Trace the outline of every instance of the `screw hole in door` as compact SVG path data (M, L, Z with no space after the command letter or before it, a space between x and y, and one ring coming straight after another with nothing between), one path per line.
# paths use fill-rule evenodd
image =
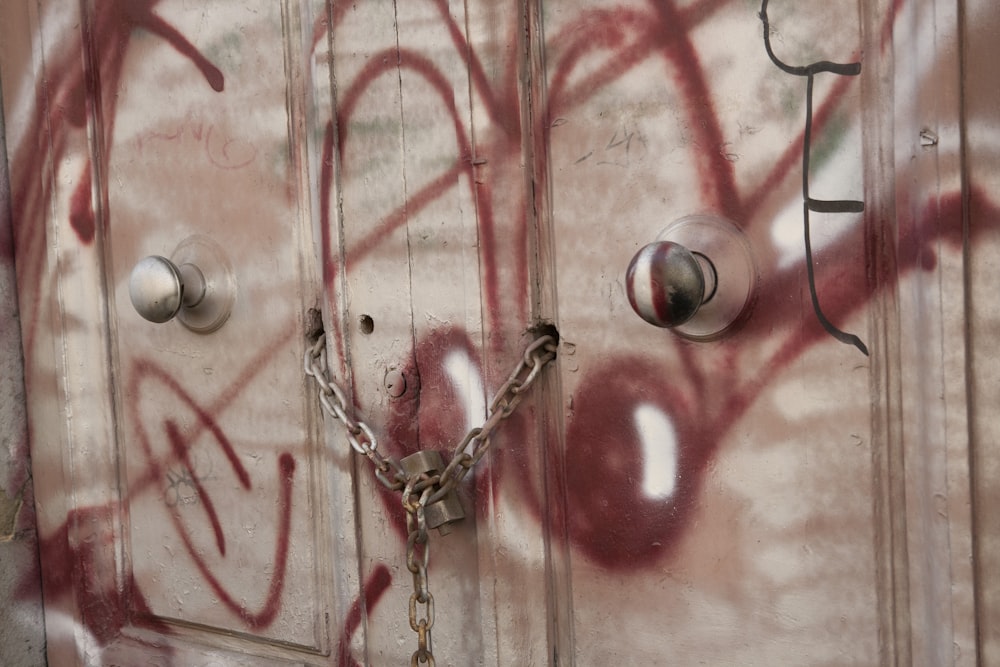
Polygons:
M374 330L374 321L372 317L364 313L359 319L359 328L362 333L366 335L371 334Z

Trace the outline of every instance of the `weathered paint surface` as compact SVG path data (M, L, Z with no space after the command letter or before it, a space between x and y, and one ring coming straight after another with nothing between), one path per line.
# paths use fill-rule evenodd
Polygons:
M322 312L334 372L390 456L449 446L476 422L538 322L554 322L561 337L559 362L500 433L494 450L462 493L470 517L446 538L432 537L431 587L436 598L435 654L456 664L635 663L972 664L993 654L996 638L974 622L998 613L986 566L995 532L971 508L995 490L967 464L990 456L967 437L991 429L989 418L966 422L967 386L992 387L981 345L995 330L995 309L978 301L965 313L963 246L975 247L972 278L986 282L1000 219L990 188L990 151L976 144L971 179L962 181L957 11L942 1L769 3L770 43L783 63L860 62L858 76L810 75L812 112L806 133L806 81L780 70L767 56L757 2L682 2L266 2L214 3L108 0L80 5L12 3L0 9L0 58L10 155L14 244L27 378L50 659L60 664L224 664L236 651L267 664L397 664L408 659L416 641L405 620L411 580L404 564L405 526L398 497L375 484L364 459L352 458L337 422L321 420L300 365L316 309ZM631 257L671 221L694 212L723 215L742 227L756 255L761 286L743 326L716 342L692 343L647 326L629 310L622 277ZM142 255L165 254L195 232L220 242L234 267L240 289L230 322L209 337L141 321L127 302L127 273ZM803 195L865 202L864 212L812 213L811 268L802 249ZM830 328L859 333L871 357L828 336ZM996 119L976 117L978 137L992 137ZM965 14L969 35L978 35L977 10ZM980 554L978 610L972 551Z

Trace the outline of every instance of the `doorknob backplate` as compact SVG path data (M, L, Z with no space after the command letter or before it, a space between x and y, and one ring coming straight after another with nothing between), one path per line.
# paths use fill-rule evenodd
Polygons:
M235 299L236 285L232 269L221 247L209 237L194 235L179 244L169 259L159 256L150 256L140 260L132 272L129 288L131 300L140 316L154 323L164 323L176 317L185 327L197 333L209 333L221 327L229 317Z

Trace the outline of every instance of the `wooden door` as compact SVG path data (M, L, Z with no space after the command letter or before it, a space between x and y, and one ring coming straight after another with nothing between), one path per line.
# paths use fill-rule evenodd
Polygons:
M568 350L560 357L575 658L582 663L673 664L976 664L972 571L961 310L961 213L955 8L945 2L778 2L768 3L545 3L548 177L559 329ZM760 272L756 301L745 324L714 341L692 342L653 329L634 316L624 295L623 270L634 253L679 217L706 213L732 219L748 237Z
M492 448L458 490L466 517L447 534L430 533L429 588L434 596L433 653L440 664L977 664L964 306L964 243L989 244L993 230L963 226L957 9L935 0L804 2L474 2L90 0L76 3L8 3L0 9L0 50L50 665L407 664L418 643L408 618L412 589L401 495L378 484L367 457L353 454L342 422L322 411L302 357L322 331L331 378L344 388L350 414L372 428L382 454L396 460L424 448L450 452L468 430L483 422L491 398L539 334L558 336L558 355L495 435ZM629 307L626 270L633 256L672 223L693 214L731 221L753 256L753 300L734 326L709 340L693 339L647 325ZM210 333L144 321L129 302L129 272L143 256L183 257L194 246L233 275L235 297L227 320Z
M272 2L201 5L132 2L6 5L4 21L6 117L12 142L19 275L31 407L30 411L50 664L225 664L257 656L256 664L323 663L351 632L351 605L359 594L353 523L349 458L343 448L328 448L315 397L303 380L302 361L309 331L320 326L310 175L318 169L317 116L324 114L311 81L328 82L325 42L314 48L313 29L325 15L321 4ZM220 281L229 267L236 297L224 326L208 334L192 331L176 320L159 326L140 318L129 300L129 275L143 256L175 257L177 249L194 254L209 280Z

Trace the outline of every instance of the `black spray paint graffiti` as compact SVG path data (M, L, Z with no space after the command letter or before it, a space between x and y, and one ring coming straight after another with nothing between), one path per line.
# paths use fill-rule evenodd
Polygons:
M790 66L776 57L770 44L770 27L767 11L768 0L763 0L759 17L763 24L763 38L766 51L769 57L776 66L788 74L807 77L806 114L803 145L802 188L805 250L808 281L813 308L820 323L827 332L842 343L854 345L865 355L869 354L867 347L858 336L843 331L830 322L821 309L816 289L810 232L810 211L821 213L860 213L864 211L864 202L855 200L819 200L809 196L810 151L813 114L813 89L815 74L825 72L845 76L857 76L861 70L861 63L835 63L827 61L819 61L806 66Z

